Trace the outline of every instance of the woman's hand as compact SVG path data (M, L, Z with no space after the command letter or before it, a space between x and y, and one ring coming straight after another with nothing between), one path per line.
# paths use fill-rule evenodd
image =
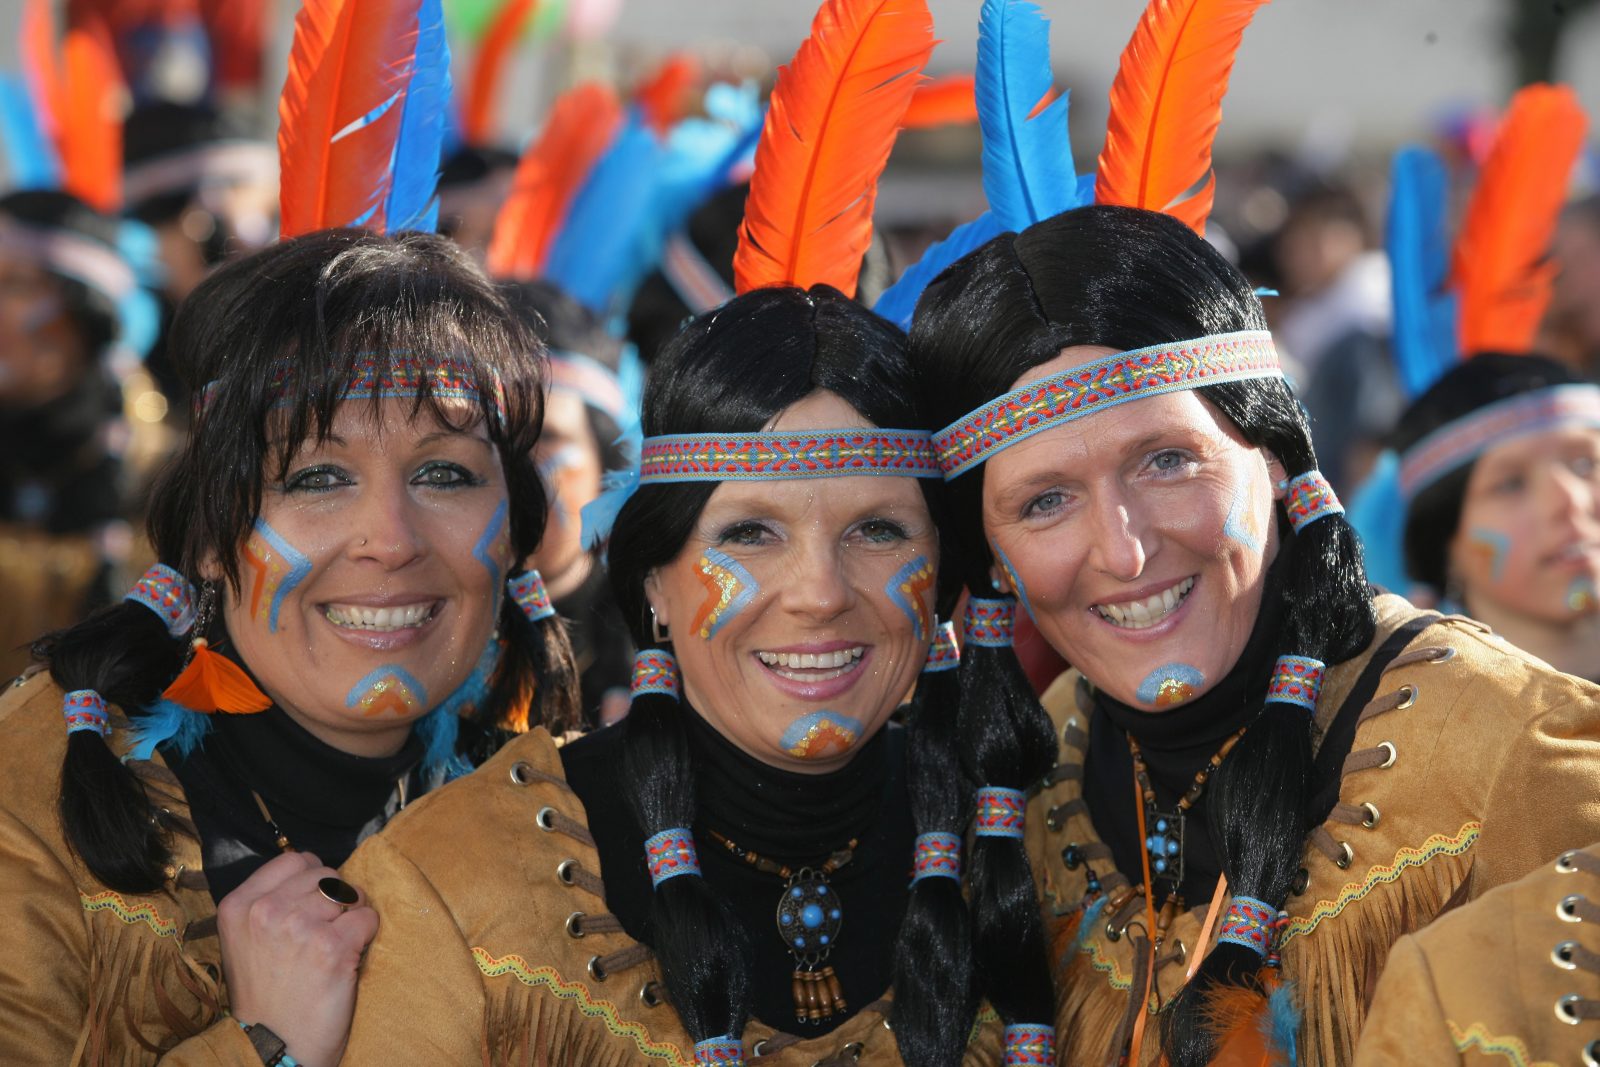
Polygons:
M284 1041L290 1054L305 1067L331 1067L339 1061L349 1034L355 999L358 966L365 948L377 932L378 916L365 902L345 909L319 892L318 881L338 875L309 853L290 852L270 860L218 904L218 927L224 971L233 1015L244 1024L264 1024Z

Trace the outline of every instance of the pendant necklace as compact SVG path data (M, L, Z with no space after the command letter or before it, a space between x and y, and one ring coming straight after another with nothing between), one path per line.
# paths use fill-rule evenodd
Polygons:
M1169 904L1178 901L1172 910L1183 906L1177 891L1184 877L1185 822L1189 811L1202 794L1209 779L1245 732L1242 728L1228 738L1196 775L1191 785L1170 812L1160 809L1140 747L1131 734L1127 736L1135 777L1143 798L1146 837L1142 845L1148 852L1153 895L1158 890L1166 895Z
M257 790L251 788L250 793L262 817L273 836L275 845L281 853L296 851L273 817L264 799ZM404 810L407 802L407 782L409 775L404 775L396 780L395 791L398 801L397 810Z
M715 830L708 831L731 854L757 870L784 879L785 884L777 906L775 919L778 933L795 964L791 983L797 1022L817 1022L845 1012L847 1007L842 987L833 967L827 963L842 925L842 907L828 878L851 861L860 839L852 839L843 849L833 852L821 865L793 868L775 862L741 846Z

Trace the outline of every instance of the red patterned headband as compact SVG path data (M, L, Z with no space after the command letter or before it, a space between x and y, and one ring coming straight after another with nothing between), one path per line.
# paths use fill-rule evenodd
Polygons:
M347 400L369 399L375 396L386 398L413 398L419 396L426 381L431 396L438 399L455 399L477 404L481 400L472 365L455 357L422 357L405 353L392 353L386 356L367 356L358 363L342 399ZM276 361L270 376L269 391L283 397L299 371L293 360ZM492 383L491 405L503 423L505 416L505 402L503 386L496 375ZM196 394L195 403L197 414L209 405L221 383L215 379Z
M1131 400L1227 382L1283 376L1270 335L1267 331L1241 331L1146 347L1112 355L1036 381L998 397L933 435L933 443L946 481L971 470L998 451L1045 430Z
M642 447L640 483L745 480L757 481L832 476L881 474L933 479L941 476L929 434L919 430L838 429L788 433L664 435L646 438Z
M1525 393L1488 404L1432 432L1408 449L1401 458L1400 481L1401 497L1408 505L1418 494L1454 471L1476 460L1486 451L1501 444L1532 434L1563 426L1600 427L1600 386L1589 384L1567 384Z

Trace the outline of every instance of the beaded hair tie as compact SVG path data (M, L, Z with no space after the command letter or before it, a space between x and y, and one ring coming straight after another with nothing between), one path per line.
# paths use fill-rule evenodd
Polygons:
M1007 1067L1055 1067L1054 1027L1032 1024L1014 1024L1006 1027L1003 1032L1003 1064Z
M647 838L644 845L646 860L653 890L669 879L681 875L691 874L697 876L701 874L696 847L692 833L688 828L676 827L662 831Z
M680 699L681 683L675 658L670 652L658 649L646 649L635 654L631 682L631 696L635 698L648 694L657 694L666 696L676 701Z
M963 626L964 635L968 643L979 647L1008 648L1012 646L1016 606L1015 598L991 598L969 597L964 613Z
M956 669L960 663L960 650L956 638L954 622L944 621L936 627L922 673L936 673Z
M88 689L67 692L62 702L67 734L83 731L95 733L103 737L109 736L111 731L109 717L104 700L98 692Z
M1325 665L1322 661L1309 657L1287 655L1277 658L1265 702L1278 702L1297 706L1314 715L1323 680Z
M728 1035L722 1035L696 1042L694 1046L694 1061L697 1067L743 1067L743 1047L740 1041Z
M915 837L912 885L925 878L944 877L959 882L961 878L960 855L961 837L955 833L930 832Z
M158 562L147 569L124 598L144 606L160 617L173 637L180 637L193 627L196 617L196 599L193 587L179 571Z
M543 583L541 573L536 570L530 570L521 575L508 579L507 585L509 594L530 622L536 622L556 616L556 611Z
M1331 515L1342 514L1344 510L1331 485L1319 471L1313 469L1286 482L1287 493L1285 505L1294 533L1299 534L1306 527L1317 520Z
M1022 790L993 786L982 786L976 790L976 811L974 825L974 835L980 837L999 837L1021 839L1024 835L1024 818L1026 795Z
M1277 916L1277 910L1263 901L1246 896L1237 896L1231 901L1222 921L1218 941L1243 946L1265 958L1271 947L1273 931Z

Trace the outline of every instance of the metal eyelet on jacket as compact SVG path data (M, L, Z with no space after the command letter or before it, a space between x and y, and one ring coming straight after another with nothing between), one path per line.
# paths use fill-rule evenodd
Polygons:
M1340 841L1339 846L1342 854L1340 858L1334 860L1336 866L1342 870L1348 869L1351 865L1354 859L1354 854L1353 849L1348 842Z
M1385 760L1377 766L1383 769L1386 769L1394 765L1397 759L1397 748L1390 740L1384 740L1379 743L1377 748L1387 750L1388 754Z
M1574 950L1577 946L1576 942L1568 940L1556 945L1552 950L1551 954L1552 962L1559 967L1568 970L1577 969L1573 957Z
M557 878L562 884L569 886L576 884L573 873L577 860L567 859L562 861L557 865L555 873Z
M1557 1018L1563 1022L1572 1025L1578 1025L1582 1020L1575 1010L1578 1004L1584 999L1576 994L1569 994L1560 998L1555 1002L1554 1009Z
M1583 1062L1586 1067L1600 1067L1600 1039L1596 1039L1587 1044L1582 1051Z
M591 978L600 983L606 982L608 974L600 964L601 957L598 954L590 958L586 968Z
M1579 869L1575 862L1575 850L1569 850L1558 857L1555 862L1555 867L1558 872L1563 873L1574 873Z
M1362 821L1362 826L1369 829L1376 828L1379 824L1381 817L1381 813L1377 807L1369 802L1363 802L1359 806L1367 812L1367 817Z
M510 768L509 775L513 784L521 786L529 785L534 780L531 765L524 761L516 761Z
M752 1058L758 1058L766 1054L769 1039L760 1039L754 1043L751 1050Z
M1559 918L1567 922L1578 923L1583 921L1582 916L1578 914L1576 905L1587 900L1582 895L1573 894L1563 898L1558 904L1556 910Z
M656 991L660 984L653 980L644 983L640 988L639 997L642 1004L648 1008L654 1008L659 1006L664 1002Z
M1408 683L1402 685L1397 692L1404 695L1399 703L1395 705L1395 710L1403 710L1409 708L1415 704L1418 693L1418 687L1414 684Z
M565 929L568 935L576 940L586 936L581 923L586 915L581 911L575 911L568 916L565 925Z
M545 806L538 811L535 818L536 823L540 829L546 832L550 832L554 830L553 818L557 813L553 807Z

